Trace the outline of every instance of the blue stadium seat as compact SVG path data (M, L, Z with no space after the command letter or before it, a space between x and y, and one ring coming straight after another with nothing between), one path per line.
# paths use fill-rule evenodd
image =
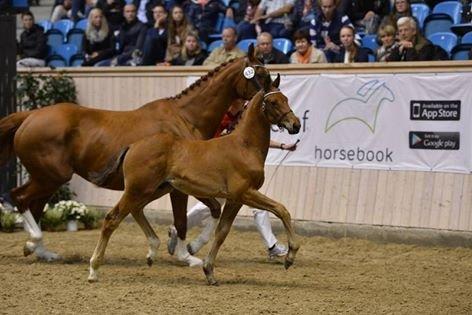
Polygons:
M72 56L70 60L70 66L73 67L80 67L82 64L84 60L84 58L83 54L76 54Z
M43 27L45 33L47 33L52 27L52 23L48 20L41 20L36 23L36 24L41 25L39 26Z
M56 55L53 55L47 58L47 66L55 68L60 67L66 67L67 65L66 61L60 56Z
M60 31L63 35L65 39L66 38L69 31L73 28L74 24L71 20L63 19L64 20L60 20L53 23L53 29Z
M472 48L472 44L467 44L465 45L461 44L463 45L458 45L452 49L451 54L451 59L454 60L469 60L469 55L470 51Z
M434 6L432 14L445 14L451 17L453 21L453 24L459 24L461 21L462 4L458 1L445 1L439 3Z
M223 46L223 41L221 40L218 40L211 42L209 46L208 47L208 52L211 52L216 48Z
M418 21L420 29L423 29L424 23L425 18L429 15L431 11L430 8L427 4L423 3L415 3L411 5L412 14Z
M451 26L453 25L453 21L452 20L449 16L445 15L430 15L425 19L424 28L423 32L424 32L425 37L428 37L435 33L442 32L450 32L451 30Z
M458 45L452 49L451 54L451 59L454 60L469 60L469 54L472 48L472 44L460 44L462 45Z
M469 32L467 33L463 36L461 40L461 44L472 44L472 32Z
M377 36L373 34L369 35L365 35L362 39L362 47L368 48L372 53L376 53L374 52L378 49L379 45L377 41Z
M78 53L78 50L76 46L72 44L64 44L54 48L54 52L53 53L60 56L65 60L67 65L69 65L72 56Z
M199 41L200 46L202 50L206 50L207 52L208 47L206 43L203 41Z
M450 32L442 32L438 33L435 33L428 37L428 38L432 43L441 47L450 54L452 50L457 44L457 36L454 34Z
M248 49L251 43L255 45L256 45L257 41L258 40L252 39L244 39L246 40L242 40L237 43L237 47L243 51L243 52L247 53L248 51Z
M292 42L288 39L284 38L274 38L273 41L273 47L281 51L285 54L287 54L292 51L293 47L293 46Z
M368 62L376 62L376 58L374 54L369 53L368 56Z
M82 30L78 29L73 29L69 32L67 42L69 44L73 44L77 47L78 51L78 52L82 52L82 46L84 34Z
M64 41L62 33L57 32L53 32L49 31L47 35L47 45L52 49L54 47L62 45Z
M86 19L82 19L78 21L77 21L74 27L75 29L79 29L85 31L87 26L88 20Z

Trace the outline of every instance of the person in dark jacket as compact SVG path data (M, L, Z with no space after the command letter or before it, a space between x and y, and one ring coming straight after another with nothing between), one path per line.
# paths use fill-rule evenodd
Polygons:
M355 31L353 27L347 25L342 27L340 31L340 35L341 47L339 53L334 57L334 62L339 63L347 63L364 62L368 62L368 50L357 45L354 39L355 37Z
M162 5L156 5L153 9L153 20L155 21L153 27L149 28L146 34L143 50L143 58L142 65L156 65L165 62L168 40L167 20L168 14L164 6Z
M96 7L101 9L108 23L109 29L112 33L119 30L119 29L124 22L123 9L126 3L124 0L98 0L96 6Z
M124 12L125 22L120 29L117 37L118 41L118 55L112 60L111 64L122 66L127 65L140 64L147 29L146 25L137 20L135 4L127 4L124 8Z
M257 48L258 58L265 64L285 64L289 63L289 59L284 53L273 47L272 42L272 35L267 32L262 32L257 38Z
M32 13L28 11L21 14L24 31L20 34L20 41L18 45L18 51L19 59L17 63L17 67L41 67L45 66L45 59L47 55L47 47L46 42L47 40L42 27L34 23L34 17Z
M403 17L398 20L397 25L399 41L398 46L391 51L390 55L387 59L387 61L429 61L435 59L435 49L433 44L419 33L417 29L417 24L414 18L410 17Z
M182 65L189 66L202 65L204 61L207 57L207 53L201 49L199 39L197 35L193 33L188 33L184 40L184 45L181 52L179 56L171 60L171 65Z
M319 0L320 8L320 14L311 21L310 26L310 31L311 41L316 48L323 50L329 62L333 61L335 55L339 53L341 43L339 36L341 28L346 25L353 27L353 25L347 15L342 15L337 12L336 0ZM355 39L359 43L360 41L360 37L357 35Z
M215 26L218 19L219 12L220 13L226 14L226 8L224 4L218 0L190 0L188 5L184 7L185 12L187 16L196 29L198 30L200 39L209 44L209 35L216 33ZM229 8L228 10L232 12Z
M83 47L85 56L85 60L81 66L93 66L98 62L112 57L114 50L114 37L112 33L109 29L107 21L101 9L95 8L91 10L88 18L88 22L83 41Z

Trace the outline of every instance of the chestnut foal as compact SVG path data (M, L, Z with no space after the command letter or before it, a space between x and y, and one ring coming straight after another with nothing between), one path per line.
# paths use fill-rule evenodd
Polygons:
M125 181L125 191L119 202L106 216L100 238L90 261L90 272L88 280L93 282L98 280L97 271L103 260L106 246L111 235L121 222L130 212L139 211L147 204L174 189L201 198L210 198L219 197L227 199L223 212L216 230L215 239L203 267L208 283L213 285L217 284L213 275L214 261L218 251L229 231L235 217L243 204L272 212L283 221L288 237L289 252L285 258L285 268L289 268L293 263L300 244L296 243L289 213L285 207L257 191L264 183L264 164L269 147L271 123L286 128L290 134L299 133L300 122L289 107L286 97L277 89L272 91L265 94L262 90L254 96L235 131L227 136L206 141L181 139L169 134L159 134L151 136L131 145L123 160L123 169ZM269 82L264 84L265 92L271 88ZM179 242L177 248L184 246L183 242ZM279 76L273 83L278 86Z

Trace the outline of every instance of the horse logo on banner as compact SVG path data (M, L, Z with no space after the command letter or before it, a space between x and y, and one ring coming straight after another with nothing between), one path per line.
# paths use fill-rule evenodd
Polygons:
M373 134L375 131L377 119L382 104L385 101L393 102L395 97L391 89L385 83L378 80L371 80L360 87L356 93L358 96L346 98L340 101L334 105L328 116L325 127L325 134L335 126L340 123L347 120L356 120L367 126Z

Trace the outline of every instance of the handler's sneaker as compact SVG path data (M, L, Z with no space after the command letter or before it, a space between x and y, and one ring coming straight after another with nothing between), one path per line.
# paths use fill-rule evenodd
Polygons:
M167 248L168 252L170 255L174 255L175 250L177 243L177 231L175 227L174 226L170 226L172 227L169 227L168 234L169 238L167 242Z
M273 259L277 257L282 257L286 255L287 255L288 251L287 249L284 245L276 243L272 248L268 250L268 253L269 259Z

